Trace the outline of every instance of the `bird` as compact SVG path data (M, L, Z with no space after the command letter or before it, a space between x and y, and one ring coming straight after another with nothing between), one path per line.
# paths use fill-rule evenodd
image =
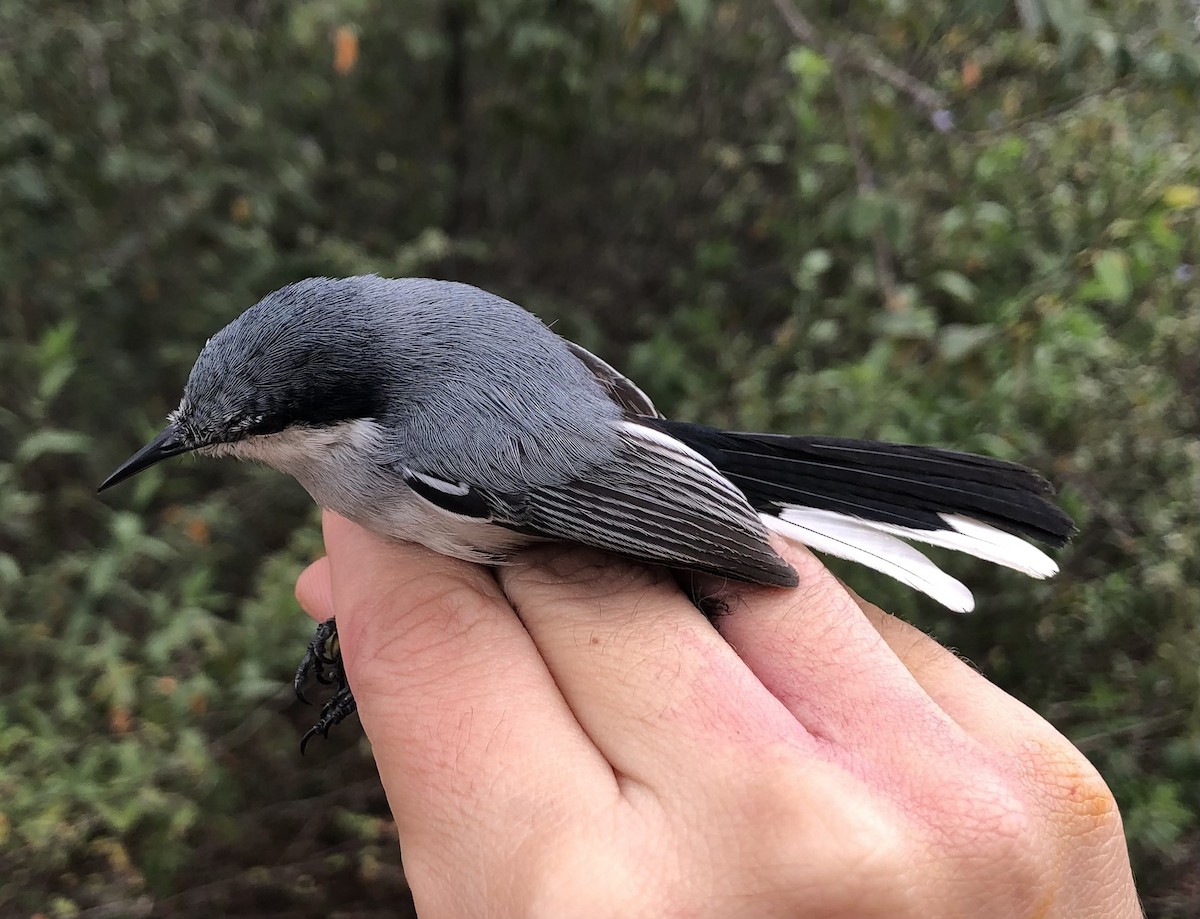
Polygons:
M1071 518L1053 502L1053 489L1039 473L1013 462L935 447L836 437L730 431L666 418L636 384L599 357L559 335L526 309L497 295L455 281L367 276L301 279L265 296L205 342L164 430L114 471L99 487L101 492L165 459L186 453L257 461L295 478L318 504L388 539L416 542L448 556L490 566L508 565L526 547L545 541L576 543L646 563L780 588L796 587L798 574L771 544L770 534L875 569L961 613L974 608L973 593L911 544L918 543L962 552L1040 579L1057 574L1057 563L1036 544L1061 548L1075 531ZM298 696L310 674L336 688L300 747L356 709L335 645L336 621L319 625L294 680Z

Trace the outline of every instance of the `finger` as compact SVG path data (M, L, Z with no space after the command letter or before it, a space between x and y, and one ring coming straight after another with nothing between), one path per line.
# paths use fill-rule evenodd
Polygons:
M659 789L705 779L708 767L721 768L722 751L736 752L740 762L747 754L749 744L812 743L788 712L768 693L662 569L650 568L587 550L557 546L526 553L522 563L499 571L500 583L519 614L577 719L619 774Z
M843 749L860 749L866 739L874 749L887 747L895 753L910 744L916 730L924 732L923 742L958 743L957 729L897 658L848 593L809 550L779 540L776 547L798 572L800 585L792 591L746 585L728 585L723 595L730 612L718 621L721 631L757 677L809 731Z
M334 601L345 667L403 841L415 851L440 853L446 864L486 864L496 852L495 834L510 832L514 821L527 821L533 799L560 811L598 787L616 789L612 771L577 724L530 639L487 570L413 545L387 542L334 515L326 514L324 523Z
M742 588L733 594L741 602L721 623L721 628L753 670L809 730L826 742L830 756L877 794L893 801L922 832L930 843L913 848L914 870L934 876L945 867L944 857L922 864L923 856L944 851L936 841L946 837L947 828L959 828L970 844L985 842L998 834L1033 844L1042 815L1028 804L1034 799L1003 766L999 757L958 724L931 696L852 597L810 553L798 547L779 546L781 552L800 574L799 601L785 593ZM914 657L912 637L889 629L909 661ZM978 855L968 846L963 857L974 858Z
M1015 728L1026 729L1043 720L1022 704L987 680L969 664L917 628L858 596L853 590L843 584L844 589L897 658L936 704L969 733L981 739L996 741L1009 736ZM994 747L1007 745L1002 742L989 744Z
M1125 865L1126 851L1119 814L1103 778L1068 740L1038 714L988 680L967 663L916 628L849 591L860 609L933 701L978 742L994 754L994 762L1016 780L1049 823L1052 843L1057 843L1062 877L1091 877L1085 866L1099 857L1115 867ZM1106 891L1088 890L1080 894L1101 904Z
M309 616L320 622L334 616L334 608L330 575L330 564L327 556L322 556L305 568L297 579L295 590L295 596L301 607Z
M1033 738L1041 742L1073 749L1070 742L1037 713L989 681L971 665L914 626L889 614L845 588L867 619L899 660L931 699L969 734L996 752L1010 754Z

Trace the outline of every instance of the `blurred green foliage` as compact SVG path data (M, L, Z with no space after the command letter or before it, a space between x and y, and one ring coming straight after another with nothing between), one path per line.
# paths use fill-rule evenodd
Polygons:
M889 581L846 569L859 589L972 657L992 679L1047 716L1090 755L1118 795L1151 916L1200 916L1200 116L1200 10L1136 0L990 0L758 6L710 0L381 0L0 2L0 901L4 915L353 915L395 905L403 894L385 805L353 725L300 761L294 744L312 712L292 705L286 683L310 626L290 599L293 576L320 548L314 515L295 485L256 470L177 461L100 502L93 486L161 423L205 338L272 287L311 274L427 274L473 281L525 304L629 371L672 414L718 424L929 442L1025 460L1049 472L1081 526L1057 580L1039 584L956 557L946 563L977 589L979 614L952 619Z

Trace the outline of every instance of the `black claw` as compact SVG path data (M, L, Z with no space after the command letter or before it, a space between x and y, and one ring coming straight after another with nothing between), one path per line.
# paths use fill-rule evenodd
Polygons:
M320 718L306 733L300 742L300 751L303 756L310 739L317 734L327 738L331 728L340 723L357 710L357 704L349 687L344 681L340 681L338 689L323 707Z
M302 756L305 755L307 745L309 741L317 732L316 726L309 729L303 736L299 746L299 749Z

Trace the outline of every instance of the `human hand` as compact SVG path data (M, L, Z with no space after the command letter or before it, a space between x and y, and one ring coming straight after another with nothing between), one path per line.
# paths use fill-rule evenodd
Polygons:
M545 547L494 573L411 545L387 543L335 515L325 514L326 556L300 575L296 595L315 619L336 615L343 660L397 825L406 875L422 919L445 917L853 917L1127 919L1140 916L1118 810L1104 782L1082 755L1050 725L919 631L851 594L802 548L777 546L799 573L801 587L791 591L731 584L724 592L731 611L714 631L665 573L580 549Z

